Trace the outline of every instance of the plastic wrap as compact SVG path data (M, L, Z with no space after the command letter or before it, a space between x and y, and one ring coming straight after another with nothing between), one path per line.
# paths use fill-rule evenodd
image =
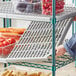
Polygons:
M40 13L41 11L41 4L40 0L14 0L12 1L14 8L14 12L17 13Z

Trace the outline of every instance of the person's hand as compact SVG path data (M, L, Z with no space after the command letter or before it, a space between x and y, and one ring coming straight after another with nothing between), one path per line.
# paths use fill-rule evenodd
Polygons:
M56 47L56 56L61 56L65 54L66 50L63 45L59 45L61 46Z

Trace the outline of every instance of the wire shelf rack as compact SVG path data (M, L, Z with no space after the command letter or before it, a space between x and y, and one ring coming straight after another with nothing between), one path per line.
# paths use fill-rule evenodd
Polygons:
M52 49L52 42L51 44L52 40L52 24L48 22L44 22L32 21L32 22L25 33L23 34L18 42L15 46L14 48L8 57L7 59L6 57L7 62L13 62L24 61L22 62L26 61L31 60L29 61L33 60L38 61L36 60L40 61L39 60L43 61L44 59L47 60L48 60L48 56L52 54L51 47ZM56 24L56 44L58 45L63 41L65 36L67 32L67 29L69 29L71 23L73 18L68 18L70 19L61 20L63 21L58 21Z
M8 18L21 19L33 21L39 21L50 22L50 21L52 18L52 16L47 15L49 16L43 15L40 13L39 14L35 13L16 13L14 12L14 8L11 1L7 1L9 2L1 2L0 5L0 17L4 18ZM70 17L74 17L76 14L76 8L72 7L65 7L64 10L65 11L61 13L56 16L57 21L60 20L62 20Z
M51 57L48 61L38 62L24 62L10 63L7 64L11 65L17 65L30 67L43 69L50 70L52 70L52 56L49 57ZM58 69L68 64L69 64L75 60L71 59L73 58L69 56L71 55L67 55L66 53L66 55L58 57L57 59L56 57L56 62L55 66L56 64L56 69Z

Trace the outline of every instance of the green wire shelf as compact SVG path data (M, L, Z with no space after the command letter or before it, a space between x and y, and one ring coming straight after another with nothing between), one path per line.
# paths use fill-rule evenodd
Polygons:
M22 62L18 63L20 62L16 63L7 63L10 65L17 65L30 67L43 69L50 70L52 70L52 59L47 60L49 61L44 61L41 63L37 62L39 63L32 62L34 63L26 62ZM61 56L56 59L56 63L55 66L56 64L56 69L58 69L62 67L67 65L68 64L72 63L74 61L71 56L70 58L70 55L63 55L65 56ZM51 56L50 56L51 58L53 57ZM45 63L45 64L44 65L44 63ZM45 65L46 64L48 65Z

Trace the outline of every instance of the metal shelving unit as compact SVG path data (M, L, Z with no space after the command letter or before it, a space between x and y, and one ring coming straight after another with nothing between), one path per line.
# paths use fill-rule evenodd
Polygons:
M43 15L40 13L36 14L38 13L15 13L13 7L12 3L8 1L9 2L1 2L0 5L0 17L4 18L2 17L6 18L19 19L27 20L34 21L39 21L50 22L50 21L52 18L52 16L49 16ZM62 20L63 20L70 17L74 17L76 13L75 9L76 11L76 8L74 7L65 7L64 10L64 12L60 14L57 15L56 18L57 21Z
M34 61L38 60L36 61L40 60L38 61L48 60L48 56L52 54L51 47L52 49L52 42L51 44L52 38L52 23L45 22L41 22L37 21L36 23L36 21L32 21L26 32L23 34L18 42L15 46L15 47L10 54L7 59L7 62L11 62L15 61L13 62L20 61L18 62L22 61L31 60L29 61L33 60L31 61L36 60ZM56 24L56 36L55 34L56 38L56 43L57 45L61 44L61 43L64 39L63 35L64 36L66 35L65 31L66 33L68 28L69 29L71 23L73 19L74 18L68 18L70 19L61 20L63 21L58 21Z
M7 18L18 19L29 20L33 22L29 25L29 26L26 32L24 32L24 33L21 37L17 44L16 44L14 48L10 54L6 59L3 59L7 61L9 65L12 64L17 65L21 65L30 67L39 68L43 69L52 70L52 76L55 76L55 73L56 69L66 65L72 62L73 62L73 60L69 55L65 55L56 59L56 62L55 59L55 40L56 42L56 46L62 43L67 32L67 31L69 28L71 24L74 17L75 15L76 17L76 8L72 7L66 7L64 8L64 12L55 16L55 0L51 1L53 2L53 15L51 16L47 16L43 15L40 13L38 14L34 13L30 14L32 13L15 13L11 2L4 2L0 3L0 17L3 18ZM43 63L41 64L35 63L25 62L27 61L40 61ZM46 63L49 65L44 65L44 63ZM49 60L48 56L49 57L51 58ZM51 59L52 56L53 59ZM55 39L56 36L56 41Z

